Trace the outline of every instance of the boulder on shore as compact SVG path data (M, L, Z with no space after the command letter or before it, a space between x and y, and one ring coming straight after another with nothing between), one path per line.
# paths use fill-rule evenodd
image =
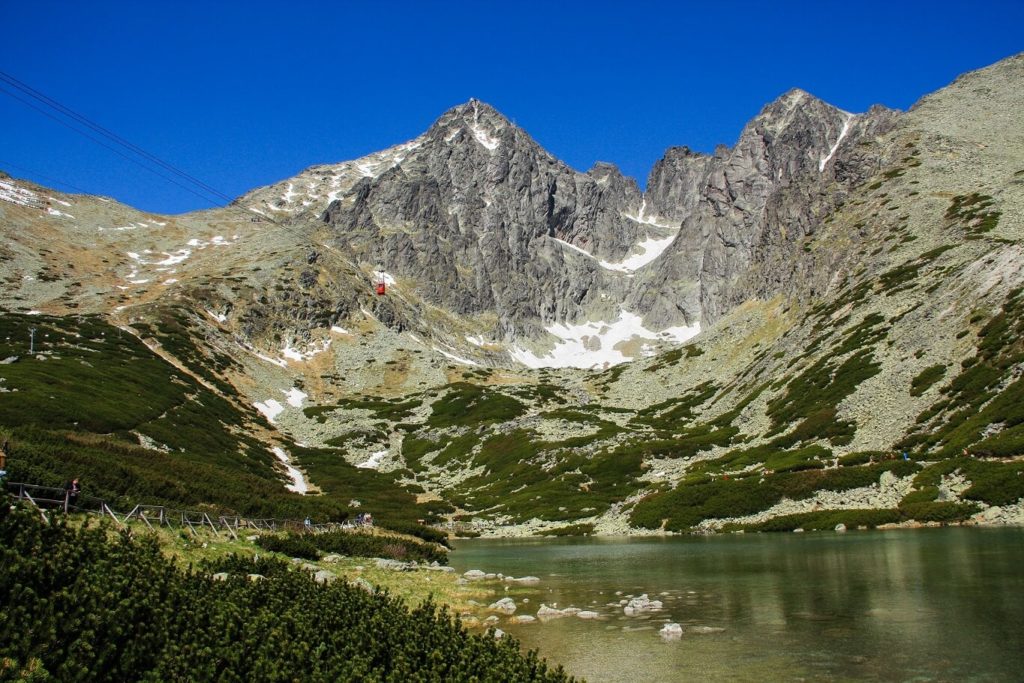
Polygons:
M326 570L318 570L314 575L314 580L319 584L329 584L337 579L337 576L333 573Z

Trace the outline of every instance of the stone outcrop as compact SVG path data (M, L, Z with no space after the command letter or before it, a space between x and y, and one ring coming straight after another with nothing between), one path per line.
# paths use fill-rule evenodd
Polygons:
M897 113L878 106L861 115L848 114L802 91L794 89L767 106L744 129L734 148L719 147L712 156L697 154L686 148L671 148L655 166L649 179L646 199L654 211L681 224L680 233L655 269L650 269L632 291L626 307L656 312L675 305L691 316L711 323L736 305L752 297L767 298L787 291L805 266L799 252L805 238L812 235L820 218L841 203L849 189L877 170L880 159L864 153L859 144L893 127Z

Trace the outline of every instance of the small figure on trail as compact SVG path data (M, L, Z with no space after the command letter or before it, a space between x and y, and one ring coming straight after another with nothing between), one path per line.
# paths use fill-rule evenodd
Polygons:
M312 523L310 517L307 516L304 521L304 525L307 530L311 529Z
M909 459L908 453L905 450L902 455L902 457L904 461L908 461Z
M66 496L65 503L65 514L72 508L76 507L78 498L81 491L81 487L79 482L79 478L76 477L69 482L65 487Z

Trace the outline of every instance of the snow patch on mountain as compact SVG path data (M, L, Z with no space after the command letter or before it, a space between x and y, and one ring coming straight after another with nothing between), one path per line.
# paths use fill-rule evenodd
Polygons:
M838 138L827 155L819 161L819 172L823 171L826 165L832 158L849 131L851 124L855 117L855 115L845 112L842 113L847 117L844 123Z
M470 366L479 366L479 363L468 359L463 358L435 346L431 349L458 363Z
M477 101L473 99L473 121L470 125L470 129L476 141L490 151L494 151L500 144L500 140L496 138L480 124L479 117L479 109Z
M309 486L302 472L293 465L290 457L282 448L274 446L271 450L280 462L284 465L287 472L293 483L285 486L289 490L304 495L308 492Z
M268 399L263 402L256 402L252 405L266 417L269 422L273 422L275 417L284 411L284 406L278 401L274 399Z
M635 249L640 249L639 253L634 254L617 263L611 263L599 260L600 265L609 270L614 270L631 273L652 262L660 256L672 243L676 238L676 233L664 238L651 237L637 244Z
M289 405L296 408L301 408L305 399L309 396L297 388L293 388L289 390L281 390L284 395L285 393L286 401Z
M61 211L51 207L47 207L47 211L49 215L60 217L64 217L73 219L76 218L72 215Z
M559 339L553 350L544 355L539 355L517 345L510 350L511 357L529 368L567 368L600 369L632 360L635 356L627 356L624 352L626 345L637 344L641 353L650 355L651 349L643 340L677 343L685 342L700 332L700 324L696 323L692 326L678 326L659 331L652 331L643 326L641 316L622 309L618 318L610 322L588 322L576 325L559 323L546 327L546 331Z
M382 451L377 451L371 454L370 458L360 464L355 465L357 468L378 469L388 452L387 450L380 450Z
M299 362L306 361L323 352L329 348L331 343L330 339L323 339L318 346L315 344L303 351L291 346L290 342L286 343L284 347L281 351L283 357L288 360Z
M36 193L16 185L7 181L0 180L0 200L6 201L11 203L34 208L40 208L41 204Z

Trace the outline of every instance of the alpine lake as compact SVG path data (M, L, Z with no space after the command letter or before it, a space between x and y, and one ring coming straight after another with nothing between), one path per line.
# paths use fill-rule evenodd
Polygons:
M524 586L506 581L507 595L517 601L516 615L536 615L542 603L558 609L574 607L599 613L593 620L568 615L519 625L503 614L497 626L570 674L594 681L1024 681L1024 528L957 528L931 529L673 537L482 540L458 541L450 562L460 573L472 569L539 578L539 584ZM644 594L663 603L662 609L626 616L623 601ZM662 638L659 630L668 622L681 624L684 633L677 639Z

